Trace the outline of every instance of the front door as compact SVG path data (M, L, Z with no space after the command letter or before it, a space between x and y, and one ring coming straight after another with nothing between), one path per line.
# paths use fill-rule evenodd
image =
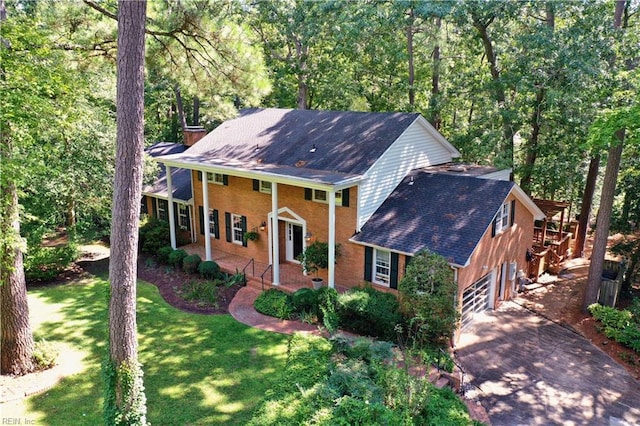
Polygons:
M294 223L287 222L287 229L286 252L286 261L292 261L297 262L296 258L302 253L303 249L303 227Z

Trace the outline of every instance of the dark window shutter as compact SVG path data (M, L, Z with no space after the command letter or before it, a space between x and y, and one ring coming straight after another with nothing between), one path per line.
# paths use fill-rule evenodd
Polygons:
M515 213L516 201L514 200L511 201L510 212L510 226L513 226L515 222Z
M491 237L495 237L496 233L496 223L497 217L494 217L492 224Z
M373 252L373 248L371 247L365 247L364 276L364 280L370 282L372 281L372 274Z
M157 199L154 197L151 198L152 202L152 217L157 218Z
M220 238L219 223L219 219L218 210L216 209L213 210L214 230L214 236L217 240L218 239Z
M225 223L226 241L228 242L232 242L232 236L231 231L232 233L231 220L231 214L227 212L225 212Z
M253 179L253 190L255 191L259 191L260 187L260 181L256 179Z
M313 196L313 192L311 188L305 188L305 192L304 194L305 200L312 200Z
M203 235L205 234L205 229L204 231L205 223L204 210L203 206L198 206L199 212L199 220L200 230L200 234Z
M179 218L178 207L177 203L174 202L173 204L173 208L174 214L173 213L174 219L174 224L176 229L178 230L180 229Z
M243 240L243 244L242 245L247 248L248 242L244 237L244 235L247 231L247 221L246 216L241 216L241 226L243 237L242 242Z
M202 175L203 177L202 171L198 171L197 174L198 181L202 181Z
M147 214L148 212L147 200L147 196L142 195L141 206L141 213L143 214Z
M390 288L395 289L399 288L398 287L398 274L399 258L399 254L394 252L391 252L391 258L390 281Z
M227 186L228 184L228 175L224 174L223 177L223 185Z
M345 207L349 207L349 188L346 188L342 190L342 206Z

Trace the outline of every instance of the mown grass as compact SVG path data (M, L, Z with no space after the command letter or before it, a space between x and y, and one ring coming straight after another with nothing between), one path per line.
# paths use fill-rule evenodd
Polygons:
M138 283L138 310L139 358L143 364L149 422L160 425L186 425L245 424L262 398L276 372L285 367L287 336L266 332L248 327L235 321L230 315L215 316L184 313L166 304L152 284ZM107 303L105 292L109 282L99 278L91 278L65 285L31 290L29 295L33 328L36 338L45 338L49 341L65 342L85 353L83 372L64 379L56 386L44 393L27 399L25 416L36 424L57 425L89 425L102 424L102 386L100 366L105 353L107 334Z

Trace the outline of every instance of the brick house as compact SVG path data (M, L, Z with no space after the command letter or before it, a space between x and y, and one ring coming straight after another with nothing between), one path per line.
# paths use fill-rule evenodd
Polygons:
M380 290L395 291L408 259L421 248L429 248L449 259L459 286L463 313L494 306L498 300L509 298L515 284L515 269L525 269L525 253L531 242L534 220L543 216L539 209L509 178L509 171L476 166L463 166L451 162L461 154L418 113L380 113L271 109L246 109L236 118L225 122L183 152L155 157L171 177L176 169L187 170L191 177L195 239L203 248L206 259L212 259L212 252L220 251L271 265L272 285L287 284L281 280L281 266L292 264L310 241L318 240L329 243L329 267L324 276L329 286L354 287L367 281ZM173 181L168 179L166 195L169 205L174 202ZM171 227L175 233L175 210L168 209ZM248 231L260 236L254 242L243 238ZM334 263L336 244L341 246L341 257Z

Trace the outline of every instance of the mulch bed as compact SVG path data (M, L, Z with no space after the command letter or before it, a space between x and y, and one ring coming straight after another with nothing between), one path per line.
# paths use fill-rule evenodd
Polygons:
M217 301L216 306L202 306L198 301L188 301L182 298L179 292L184 284L194 281L204 281L196 275L189 274L173 268L148 262L146 258L140 258L138 264L138 278L153 284L158 288L161 295L167 303L176 308L190 313L209 314L225 314L229 313L229 305L242 286L238 284L230 287L222 286L217 287Z

